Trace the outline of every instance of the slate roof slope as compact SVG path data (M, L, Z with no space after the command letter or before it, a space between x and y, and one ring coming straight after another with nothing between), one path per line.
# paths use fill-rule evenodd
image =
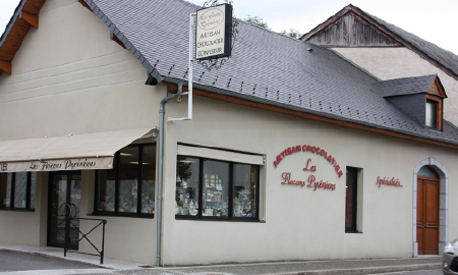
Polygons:
M405 95L411 95L415 94L426 93L437 77L437 73L432 75L429 75L416 77L404 78L390 80L378 82L374 84L375 88L380 95L384 97L396 96Z
M303 35L300 39L306 41L315 35L323 31L325 31L331 26L350 13L352 13L366 24L370 25L378 32L386 34L389 37L404 46L414 51L440 68L453 77L458 80L458 56L451 52L443 49L432 43L422 39L419 37L381 19L368 13L357 7L350 4L313 29L309 32Z
M208 71L198 64L194 65L193 80L195 87L212 92L318 115L338 120L354 122L359 124L458 145L458 130L445 122L443 132L429 130L422 127L378 94L372 85L377 80L330 51L250 24L239 20L238 33L233 49L232 58L218 70ZM84 0L107 25L112 30L119 33L127 46L141 62L151 64L162 80L169 82L187 81L189 15L197 10L199 6L180 0Z
M455 79L458 75L458 56L451 52L441 48L436 45L421 38L400 28L381 19L375 16L369 15L380 24L384 26L391 31L399 36L414 47L435 61L449 70L455 74Z

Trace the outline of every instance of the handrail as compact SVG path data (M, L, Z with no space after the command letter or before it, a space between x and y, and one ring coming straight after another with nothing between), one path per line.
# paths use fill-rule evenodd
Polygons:
M65 219L61 223L65 221L64 253L64 257L66 257L67 251L74 245L78 243L84 239L89 242L89 243L97 252L100 256L100 264L103 264L104 258L104 254L105 232L105 227L108 221L103 219L83 218L75 218L71 216L71 211L66 211ZM78 226L71 222L76 220L83 220L96 221L100 222L96 225L86 233L83 233ZM102 246L100 250L97 246L92 243L88 236L90 234L97 228L102 225ZM76 228L81 236L78 240L70 243L70 239L69 236L71 227ZM70 204L66 204L66 207L70 210Z

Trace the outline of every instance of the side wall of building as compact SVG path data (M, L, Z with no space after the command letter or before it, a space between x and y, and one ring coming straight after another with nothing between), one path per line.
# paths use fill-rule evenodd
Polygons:
M47 0L40 13L40 25L38 29L32 28L23 42L12 63L12 75L2 74L0 78L0 141L7 140L51 136L57 136L126 129L155 127L158 123L158 108L160 100L166 96L166 87L154 88L144 84L147 78L146 71L138 60L129 52L110 39L109 29L95 14L84 7L75 0ZM145 219L91 216L91 218L106 218L108 222L106 232L105 256L151 264L155 263L156 229L155 219ZM37 196L35 212L0 211L0 242L33 245L47 245L48 173L38 173ZM82 218L93 213L93 203L95 174L91 171L82 171ZM89 246L82 242L80 251L93 252ZM82 230L90 227L89 222L82 222ZM100 237L95 237L94 241L98 243ZM132 253L140 249L142 253Z
M456 183L458 173L454 167L457 160L456 152L374 134L249 108L202 98L195 97L194 120L167 124L168 137L166 146L164 216L164 251L163 260L165 265L180 265L241 262L386 257L413 257L412 237L414 172L414 168L425 159L434 158L446 167L450 180L449 193L452 198L458 191ZM175 220L175 178L177 143L184 143L266 155L267 162L261 169L260 222L231 222L225 221ZM345 170L346 166L359 168L360 179L357 222L360 233L345 233L345 217L346 179ZM336 184L336 190L281 184L286 180L282 176L284 172L291 173L291 180L307 181L310 175L329 183ZM308 145L323 149L336 160L334 165L324 157L315 153L301 151L282 157L276 168L274 163L284 150L297 145ZM403 187L377 185L377 177L398 180ZM455 236L458 231L458 222L450 218L449 223L450 235ZM448 207L451 217L455 216L458 203L450 199ZM309 159L316 168L316 172L304 171ZM167 107L181 110L185 106L172 103ZM344 172L340 178L336 170L336 164Z
M417 54L406 48L331 48L342 56L381 80L386 80L407 77L419 76L433 74L438 75L444 87L448 97L444 102L444 115L446 119L458 126L458 81L449 75L445 73L428 61L424 59Z

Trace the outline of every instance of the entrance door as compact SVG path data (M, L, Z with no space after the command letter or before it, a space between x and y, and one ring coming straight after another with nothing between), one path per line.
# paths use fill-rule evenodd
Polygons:
M438 254L439 232L439 179L435 178L418 177L417 182L417 232L418 254Z
M73 249L78 249L77 241L79 236L78 230L79 226L79 220L74 220L66 221L65 217L69 215L73 218L79 218L80 210L81 188L81 172L59 172L57 173L51 173L49 181L49 195L48 228L48 246L64 247L65 243L65 234L68 229L68 244L73 244L69 247Z

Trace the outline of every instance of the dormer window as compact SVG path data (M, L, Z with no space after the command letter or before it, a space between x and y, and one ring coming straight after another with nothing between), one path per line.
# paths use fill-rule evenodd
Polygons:
M443 101L447 96L439 78L436 74L423 76L405 78L382 81L374 84L375 88L379 94L402 111L422 127L442 131L443 127Z

